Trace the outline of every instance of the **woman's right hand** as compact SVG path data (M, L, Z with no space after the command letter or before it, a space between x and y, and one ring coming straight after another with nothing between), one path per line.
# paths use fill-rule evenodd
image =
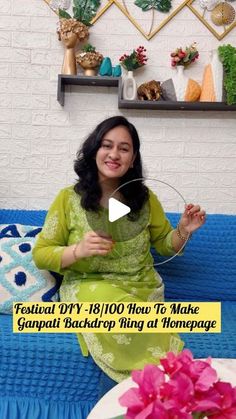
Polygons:
M91 231L87 233L86 233L83 239L76 246L74 253L77 260L81 258L83 258L98 255L106 255L112 251L114 246L114 242L111 237L107 234L101 231Z

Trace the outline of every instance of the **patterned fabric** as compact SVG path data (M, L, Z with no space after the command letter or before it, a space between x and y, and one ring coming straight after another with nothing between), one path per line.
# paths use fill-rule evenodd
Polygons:
M60 283L58 275L54 276L47 271L38 270L32 259L32 249L35 243L35 238L41 230L41 227L23 226L24 225L15 224L10 225L0 225L0 238L1 242L0 255L0 313L12 313L12 302L19 301L58 301L58 290Z
M164 301L164 288L161 278L153 267L153 259L150 252L150 243L154 246L159 253L166 256L174 254L171 244L172 229L156 196L150 191L149 201L145 205L141 216L148 220L142 231L134 238L124 241L116 241L113 251L105 256L97 256L81 259L63 271L64 277L60 291L61 301L111 301L115 302L124 301L136 302L147 301ZM90 352L97 364L114 380L120 381L128 376L133 369L141 368L148 363L155 363L169 351L177 352L182 349L183 343L177 334L160 334L156 333L144 334L138 332L130 334L102 334L88 333L79 338L84 355ZM33 253L37 266L42 269L52 269L61 273L61 259L65 246L81 241L86 233L91 230L86 212L80 205L80 198L71 187L61 191L50 208L42 231L39 235ZM127 218L123 217L117 221L114 226L111 222L109 226L109 232L112 237L117 234L120 225L120 231L128 228L132 229L132 223L128 226ZM102 209L99 213L93 215L100 231L107 216L106 209Z

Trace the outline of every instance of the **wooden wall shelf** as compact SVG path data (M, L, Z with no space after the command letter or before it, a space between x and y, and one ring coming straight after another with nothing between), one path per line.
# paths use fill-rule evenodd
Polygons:
M119 87L120 78L110 77L104 77L98 76L94 77L88 76L83 76L63 75L59 74L58 77L58 84L57 99L59 103L64 107L65 85L73 85L94 86L115 87Z
M58 74L58 84L57 99L61 106L64 106L65 94L65 85L72 85L95 86L114 87L118 87L118 108L123 109L135 109L168 110L201 111L236 111L236 104L232 105L228 105L223 102L192 102L160 101L143 101L139 100L131 101L122 99L122 78L95 76L96 77L84 76L76 76L64 75Z

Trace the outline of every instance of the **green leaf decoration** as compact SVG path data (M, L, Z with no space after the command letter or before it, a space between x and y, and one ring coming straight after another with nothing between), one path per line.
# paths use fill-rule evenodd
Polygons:
M158 1L157 2L157 10L159 10L161 12L168 13L172 6L171 1L172 0L160 0Z
M78 20L88 26L92 25L90 23L93 18L95 16L100 5L100 0L74 0L73 14L75 19Z
M97 49L90 44L87 44L83 46L82 51L85 52L95 52L96 50Z
M59 11L59 18L71 19L71 17L69 13L68 13L64 10L59 8L58 13Z
M229 44L227 45L219 46L218 49L219 56L221 61L222 61L225 74L224 81L224 86L226 90L227 96L227 104L231 105L232 104L236 104L236 48Z
M165 12L163 13L169 12L169 11L171 8L172 7L171 0L135 0L134 4L141 8L144 12L149 10L151 9L155 9L161 12Z

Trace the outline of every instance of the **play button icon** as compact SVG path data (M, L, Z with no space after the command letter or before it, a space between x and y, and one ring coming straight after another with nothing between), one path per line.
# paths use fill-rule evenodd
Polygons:
M88 210L85 211L86 221L87 226L86 227L87 231L103 232L112 237L113 241L117 243L120 242L124 242L132 239L139 235L148 225L150 216L149 215L149 206L148 202L137 212L133 210L131 206L125 205L125 199L126 193L122 194L124 188L126 187L127 183L122 184L114 191L109 184L109 182L103 181L103 185L108 195L99 206L98 211ZM136 179L128 183L137 181Z
M131 208L114 198L109 198L108 207L108 218L110 222L113 222L121 218L131 212Z

